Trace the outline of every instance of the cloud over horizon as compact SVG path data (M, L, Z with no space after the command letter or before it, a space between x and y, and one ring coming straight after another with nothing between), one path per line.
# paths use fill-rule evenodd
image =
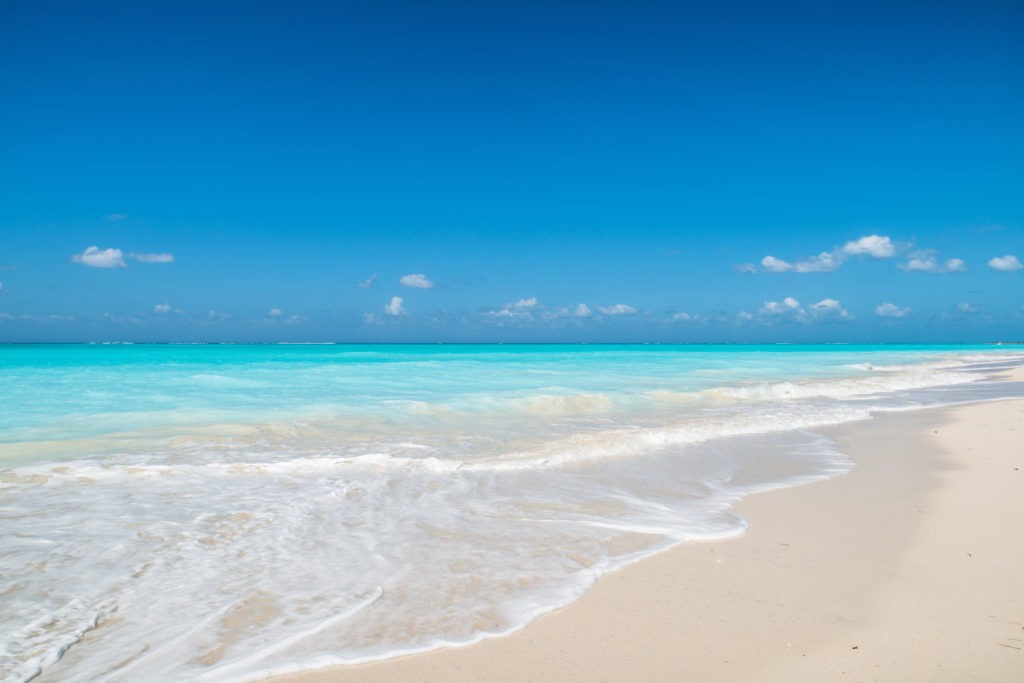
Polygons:
M875 312L876 316L890 318L901 318L910 314L911 310L910 308L902 308L892 303L882 303L876 307Z
M607 307L601 306L596 307L600 313L609 316L631 315L637 312L635 308L627 304L619 303Z
M786 297L780 301L766 301L758 311L757 317L742 311L739 317L740 321L758 318L762 321L785 320L801 323L853 320L853 316L842 306L839 300L831 298L825 298L805 308L795 297Z

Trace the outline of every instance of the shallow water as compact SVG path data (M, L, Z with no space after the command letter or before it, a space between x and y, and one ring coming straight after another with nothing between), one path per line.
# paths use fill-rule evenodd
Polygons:
M578 597L604 572L678 542L731 537L746 529L731 504L752 492L835 475L853 465L814 428L869 418L872 412L1020 395L1019 385L986 381L989 374L1024 360L1017 350L996 347L376 346L16 346L0 347L0 387L11 409L0 414L0 667L3 680L24 681L41 672L44 680L237 679L331 663L356 662L509 632Z

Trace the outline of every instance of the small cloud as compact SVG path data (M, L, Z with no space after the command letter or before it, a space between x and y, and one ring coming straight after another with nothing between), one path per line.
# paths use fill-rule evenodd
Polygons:
M799 301L791 297L786 297L782 302L768 301L762 306L759 312L764 315L774 316L781 315L793 312L799 312L801 309Z
M857 240L847 242L842 249L842 253L849 255L866 255L876 258L889 258L895 255L896 250L895 246L889 237L874 234L862 237Z
M573 316L583 318L592 316L592 311L588 305L584 303L579 303L575 308L573 312Z
M793 262L786 261L767 254L761 261L761 265L766 271L778 273L785 272L810 273L829 272L839 269L849 256L869 256L875 258L889 258L896 254L897 246L889 237L872 234L848 242L840 248L822 252L816 255ZM733 267L740 272L754 272L753 263Z
M956 258L949 259L942 263L938 262L936 254L934 250L922 250L911 254L907 262L898 266L902 270L909 272L942 273L953 272L963 272L966 268L966 264L962 259Z
M802 273L813 272L830 272L836 270L842 265L842 260L830 252L823 252L818 255L802 261L797 262L794 267L794 271Z
M805 308L794 297L787 297L780 301L766 301L758 312L758 317L765 321L774 320L786 320L805 324L813 322L824 322L830 320L852 320L853 316L836 299L826 298ZM741 318L741 320L748 320L751 318Z
M378 275L374 274L367 279L357 283L356 286L360 288L369 288L375 281Z
M84 250L81 254L75 254L70 257L73 262L80 263L87 266L101 268L122 268L127 266L124 260L123 252L119 249L113 248L108 248L102 250L95 246L90 246Z
M174 263L174 258L173 254L167 253L133 253L126 254L128 257L143 263Z
M678 312L669 317L669 322L692 323L704 323L707 319L701 316L690 314L686 312Z
M497 310L486 311L484 315L488 318L496 321L507 322L514 320L523 321L533 321L533 312L539 304L535 296L530 298L523 298L514 303L507 303ZM556 313L553 317L557 317Z
M636 309L627 304L619 303L609 307L598 306L598 311L603 314L611 316L628 315L636 314Z
M106 216L107 219L113 222L124 220L128 216L123 213L111 213Z
M424 289L433 289L434 283L427 278L424 274L414 274L416 273L406 275L400 278L400 283L405 286L413 288Z
M393 296L388 304L384 306L384 313L391 316L397 316L405 314L405 311L403 307L404 298L397 296Z
M793 270L793 265L790 263L767 254L762 260L761 265L770 272L785 272Z
M927 272L932 273L939 272L940 267L933 257L930 256L926 257L910 258L901 268L910 272Z
M532 314L526 310L515 310L505 307L495 311L488 311L484 314L488 317L503 320L532 320L533 318Z
M792 271L801 273L820 272L829 272L837 269L842 265L842 261L831 252L823 252L815 256L793 263L788 262L770 255L764 257L761 262L766 271L778 273Z
M911 308L902 308L892 303L883 303L876 307L875 314L880 317L897 318L901 318L906 316L911 312Z
M1004 255L1006 256L992 258L988 263L989 268L997 271L1010 272L1020 270L1024 267L1015 255Z
M172 308L170 304L166 303L162 303L164 304L159 304L155 305L153 309L155 313L160 313L162 314L171 312Z
M978 312L978 308L974 304L965 302L966 303L959 303L957 306L957 310L962 313L970 314Z
M271 317L279 317L283 315L282 309L275 307L268 311L267 315Z
M530 309L536 307L538 303L537 297L531 297L529 298L523 298L514 303L512 307L519 309Z
M738 273L745 274L755 274L757 271L757 266L752 263L744 263L740 264L733 265L733 270Z
M838 300L830 298L826 298L810 306L812 315L816 317L825 317L844 320L850 320L854 317L844 308L843 308Z

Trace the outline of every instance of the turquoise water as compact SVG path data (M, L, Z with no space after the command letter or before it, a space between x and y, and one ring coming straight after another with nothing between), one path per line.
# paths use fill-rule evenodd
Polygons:
M0 672L5 680L26 680L42 670L44 680L248 679L264 673L367 660L505 633L575 599L604 572L675 543L740 535L746 524L730 507L751 492L839 474L853 465L814 428L869 418L873 412L999 397L1021 391L1017 385L986 380L993 371L1024 362L1020 349L989 346L676 346L28 345L0 347L0 510L6 544L0 552L0 635Z

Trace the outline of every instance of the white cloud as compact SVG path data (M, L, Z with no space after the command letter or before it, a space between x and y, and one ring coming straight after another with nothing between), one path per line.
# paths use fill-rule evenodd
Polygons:
M781 315L793 312L798 312L802 310L798 301L791 297L786 297L782 302L768 301L762 306L759 312L764 315L774 316Z
M83 253L72 255L71 261L92 267L105 268L126 268L125 257L144 263L171 263L175 260L173 254L167 253L140 253L130 252L126 254L121 250L114 248L100 249L95 246L89 246Z
M809 272L830 272L839 268L842 264L842 260L834 254L830 252L823 252L818 255L796 263L794 269L798 272L804 273Z
M118 221L123 220L128 216L123 213L111 213L106 216L108 220L114 222Z
M793 271L801 273L820 272L828 272L838 269L842 264L842 260L831 252L823 252L815 256L793 263L788 262L770 255L764 257L761 262L762 266L769 272L784 272Z
M767 254L762 260L761 263L764 268L770 272L785 272L793 269L793 265L790 263Z
M849 255L868 255L875 258L889 258L895 255L895 246L889 237L872 234L873 235L864 236L854 241L850 241L845 244L842 249L843 253Z
M424 289L431 289L435 285L423 274L414 274L408 274L400 278L400 283L405 286L413 288Z
M911 312L911 308L902 308L892 303L883 303L876 307L875 314L880 317L899 318L905 317Z
M830 298L826 298L810 306L813 315L816 317L828 317L846 320L854 318L841 304L838 300Z
M489 318L505 322L514 321L532 321L534 318L534 311L538 305L537 299L534 297L521 299L514 303L506 303L500 309L488 311L484 314ZM556 313L553 317L559 317Z
M531 297L529 298L523 298L514 303L512 307L519 309L528 309L536 307L538 303L537 297Z
M589 317L592 315L592 311L588 305L584 303L579 303L576 307L573 313L575 317Z
M406 312L403 307L404 298L397 296L393 296L388 304L384 306L384 312L388 315L395 316L402 315Z
M283 315L282 309L276 307L270 309L267 314L268 316L273 317L279 317Z
M159 304L155 305L153 309L155 313L169 313L172 309L171 305L167 303L162 303L164 304Z
M612 316L636 314L636 309L627 304L619 303L609 307L598 306L598 310L601 314Z
M840 248L822 252L817 255L791 262L767 254L761 261L761 265L766 271L778 273L791 271L802 273L830 272L839 269L849 256L870 256L874 258L888 258L894 256L898 248L889 237L872 234L848 242ZM733 267L740 272L754 272L755 268L751 263Z
M792 297L787 297L780 301L766 301L758 312L758 317L765 321L776 320L789 320L801 323L809 323L817 321L840 320L850 320L854 318L836 299L826 298L806 308L801 305L799 301ZM751 316L743 319L749 320Z
M995 257L988 261L989 268L997 271L1008 272L1020 270L1024 267L1015 255L1006 255L1002 257Z
M514 310L506 307L495 311L490 311L486 312L486 315L493 318L509 320L532 320L533 316L529 311L521 310Z
M362 288L369 288L375 281L378 275L374 274L367 279L356 284L357 287Z
M170 263L174 262L174 258L173 254L167 253L133 253L126 254L128 257L143 263Z
M966 303L959 303L957 306L957 310L962 313L974 313L978 312L978 308L974 304L965 302Z
M940 271L940 267L933 256L925 256L923 257L917 257L909 259L902 267L906 271L935 273Z
M922 250L910 254L910 257L906 263L899 266L902 270L910 272L941 273L954 272L963 272L966 268L966 264L962 259L956 258L949 259L942 263L938 262L935 250Z
M101 250L95 246L91 246L85 249L83 253L72 255L71 259L73 262L80 263L87 266L101 268L110 268L127 267L124 261L123 252L119 249L113 248L109 248Z
M736 272L743 274L753 274L757 272L757 266L752 263L743 263L732 266Z

